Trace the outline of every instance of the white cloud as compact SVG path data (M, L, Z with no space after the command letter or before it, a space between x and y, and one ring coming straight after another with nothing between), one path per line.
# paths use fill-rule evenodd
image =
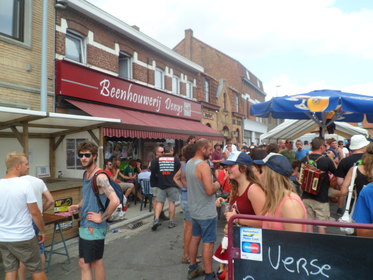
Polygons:
M250 60L285 55L289 55L289 61L296 58L291 55L296 53L317 59L326 55L349 57L353 60L364 59L373 59L373 36L369 35L373 29L373 10L363 9L357 12L345 12L338 8L338 0L234 0L229 2L221 0L194 0L184 1L162 0L157 1L141 0L133 1L111 0L88 0L129 24L139 26L141 31L172 49L184 36L184 29L193 29L195 37L216 48L244 64L255 73L255 69L250 68ZM275 95L277 90L278 94L293 94L326 88L337 89L364 94L368 93L373 95L373 83L362 83L353 85L354 80L344 89L328 81L329 77L323 77L324 81L311 75L307 76L308 82L301 86L295 82L297 75L308 75L304 73L298 73L306 70L299 60L299 65L293 73L279 74L272 78L258 76L265 82L265 90L269 96ZM349 77L348 71L364 71L364 69L355 70L346 68L340 76L340 80L345 82Z
M183 30L190 28L194 29L195 36L225 52L232 53L232 51L242 56L258 56L281 50L300 50L305 53L316 54L340 53L373 58L373 37L368 35L373 28L373 10L367 10L351 13L345 13L333 6L336 1L330 0L259 0L241 0L231 1L229 5L224 0L198 0L180 1L164 0L154 1L142 0L132 1L110 0L89 0L129 24L139 26L143 32L171 48L184 37Z
M353 84L349 86L342 88L337 89L330 85L324 81L314 81L310 83L303 85L296 84L291 78L288 74L282 74L277 77L275 77L267 83L266 88L266 94L267 92L266 100L270 100L272 97L305 93L315 90L328 89L333 89L353 93L373 96L373 83L361 84Z

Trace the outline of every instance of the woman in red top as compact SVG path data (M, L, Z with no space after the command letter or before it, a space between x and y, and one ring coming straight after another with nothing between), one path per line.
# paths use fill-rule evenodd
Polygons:
M226 161L222 162L222 164L228 166L228 172L232 189L229 201L232 211L225 213L228 222L231 216L238 214L246 214L257 215L261 213L265 202L265 193L258 180L255 174L252 166L253 162L250 156L243 152L233 152ZM254 227L261 227L261 221L247 220L240 220L239 223L243 225ZM218 198L216 202L218 207L222 206L223 198Z
M260 215L266 199L265 193L256 176L253 169L253 162L250 156L243 152L232 152L226 161L222 162L222 164L228 166L228 172L232 188L231 194L229 200L231 210L225 213L227 221L234 215L241 214ZM214 259L222 263L227 263L227 257L225 244L224 237L222 243L215 252ZM262 227L262 221L238 219L236 222L242 225L254 227ZM218 198L215 204L219 207L222 207L223 198Z

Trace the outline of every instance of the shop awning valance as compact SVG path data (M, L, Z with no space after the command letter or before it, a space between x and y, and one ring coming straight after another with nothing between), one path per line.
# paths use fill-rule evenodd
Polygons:
M138 111L104 105L72 100L66 100L71 104L92 116L110 118L118 118L122 120L122 124L118 125L110 125L104 128L104 135L111 137L153 138L154 139L179 139L186 140L191 134L199 138L205 138L212 140L220 141L224 139L224 136L215 130L205 125L198 121L189 120L181 118L178 118Z

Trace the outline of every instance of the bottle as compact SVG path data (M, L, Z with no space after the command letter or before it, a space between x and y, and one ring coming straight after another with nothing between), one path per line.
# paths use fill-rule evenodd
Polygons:
M223 210L224 213L229 212L231 211L231 207L229 203L228 204L226 200L224 200L221 202Z

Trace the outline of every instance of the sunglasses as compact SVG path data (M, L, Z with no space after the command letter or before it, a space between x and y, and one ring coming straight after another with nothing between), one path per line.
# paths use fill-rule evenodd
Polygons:
M90 158L92 154L90 153L79 153L78 156L79 158L83 158L83 156L87 158Z

